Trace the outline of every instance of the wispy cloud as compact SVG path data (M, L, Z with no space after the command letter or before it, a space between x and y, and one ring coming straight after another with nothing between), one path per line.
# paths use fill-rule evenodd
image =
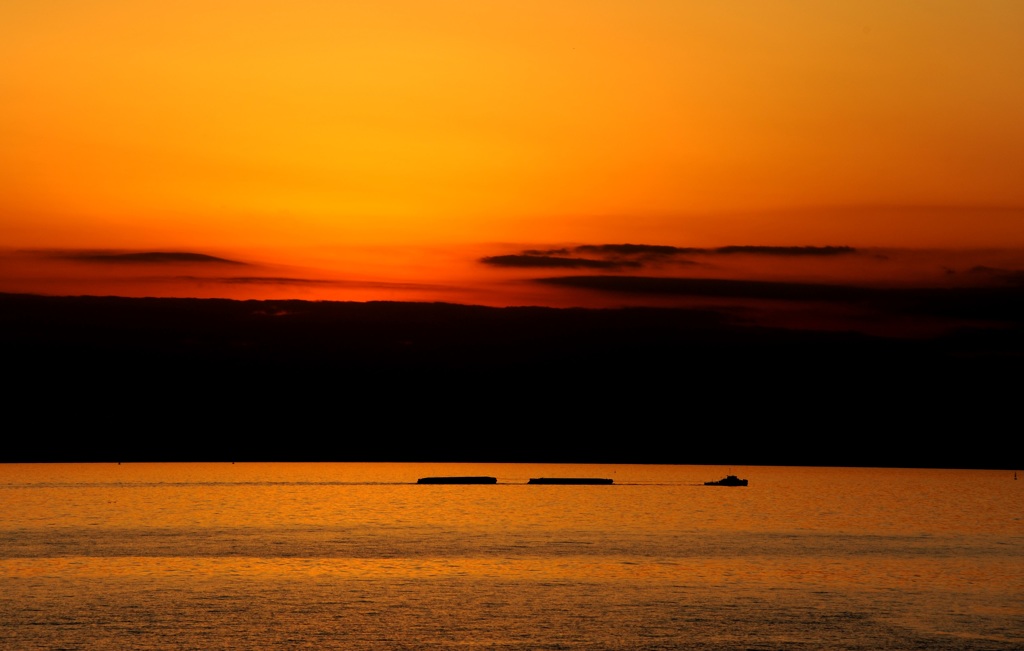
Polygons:
M708 250L707 253L720 254L743 254L777 256L830 256L855 253L856 249L849 246L737 246L726 246Z
M480 261L486 264L495 266L525 268L580 268L601 269L638 268L642 266L639 262L633 261L600 260L585 258L527 254L513 255L484 256Z
M573 249L579 253L627 256L660 257L687 255L741 254L777 256L830 256L856 252L855 248L848 246L777 246L733 245L714 248L682 247L663 245L633 244L603 244L601 245L580 245Z
M855 253L855 248L847 246L770 246L734 245L715 248L683 247L664 245L623 243L619 244L591 244L579 245L572 248L526 249L517 254L497 255L480 258L480 262L494 266L513 268L544 268L620 270L637 269L653 264L662 265L666 263L677 265L699 264L688 258L696 256L731 255L739 254L760 256L799 257L833 256Z
M990 277L995 279L1004 281L1011 284L1024 286L1024 270L1015 270L998 268L982 265L978 265L967 270L967 273L972 275Z
M581 253L591 254L637 256L670 256L706 252L708 249L679 247L664 245L632 244L621 244L582 245L574 247L574 251Z
M157 251L153 252L115 253L81 252L68 252L55 254L54 257L90 263L112 264L125 263L159 265L167 264L188 263L215 264L243 265L247 263L199 253L185 252L166 252Z

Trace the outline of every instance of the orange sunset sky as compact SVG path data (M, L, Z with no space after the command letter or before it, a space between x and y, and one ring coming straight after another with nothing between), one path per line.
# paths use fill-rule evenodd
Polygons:
M1009 0L708 1L650 0L387 0L339 2L312 0L5 0L0 6L0 245L9 251L82 249L181 251L343 269L330 251L387 246L481 246L466 260L527 246L632 242L687 247L738 245L1024 249L1024 2ZM17 277L16 263L7 262L5 275ZM405 275L417 275L415 264L404 262Z

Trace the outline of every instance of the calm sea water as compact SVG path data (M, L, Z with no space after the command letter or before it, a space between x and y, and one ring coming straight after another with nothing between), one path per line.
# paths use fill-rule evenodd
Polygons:
M677 649L712 650L853 649L1024 650L1024 484L1007 471L844 469L774 467L379 464L238 464L110 464L0 465L0 649L27 651L42 649ZM525 483L540 475L614 478L613 486L538 486ZM417 485L416 478L434 475L491 475L498 485ZM751 480L745 489L702 485L731 472Z

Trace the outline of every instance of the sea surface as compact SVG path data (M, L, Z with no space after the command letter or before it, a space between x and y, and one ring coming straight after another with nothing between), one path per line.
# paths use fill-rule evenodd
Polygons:
M1024 486L1011 471L726 466L331 463L0 464L0 650L187 649L801 650L1020 650L1024 648ZM496 476L496 485L420 485L418 477L447 475ZM611 477L613 485L552 486L527 484L531 477ZM704 486L728 473L749 479L748 487Z

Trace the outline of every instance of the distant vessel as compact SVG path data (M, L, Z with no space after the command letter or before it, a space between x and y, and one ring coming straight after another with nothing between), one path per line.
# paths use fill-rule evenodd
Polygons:
M450 476L446 477L426 477L418 479L418 484L496 484L498 480L494 477L482 476Z
M613 484L613 479L607 478L564 477L543 477L541 478L531 478L528 483L531 484L546 484L579 485L583 484L590 485L608 485Z
M748 479L740 479L734 475L729 475L720 480L704 482L704 485L709 486L748 486Z

